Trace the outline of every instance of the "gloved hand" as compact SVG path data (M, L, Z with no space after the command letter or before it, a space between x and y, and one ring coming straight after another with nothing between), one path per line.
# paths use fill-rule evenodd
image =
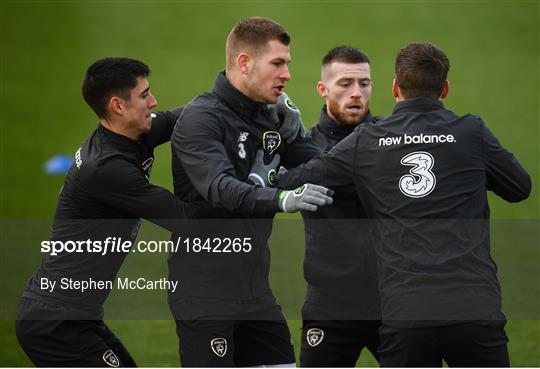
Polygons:
M279 195L279 207L284 212L296 212L302 210L315 212L318 208L318 206L330 205L334 202L331 196L335 193L326 187L310 184L305 184L296 189L289 191L282 191Z
M259 185L263 187L272 187L276 183L277 179L277 174L276 170L278 166L280 161L280 156L277 152L273 157L270 163L265 164L264 159L264 151L261 149L259 149L256 154L255 160L248 176L248 180L255 184Z
M300 133L301 137L305 137L305 130L301 119L301 115L299 110L292 102L286 93L282 93L279 97L277 103L267 105L271 118L276 124L278 128L278 131L286 143L292 143Z

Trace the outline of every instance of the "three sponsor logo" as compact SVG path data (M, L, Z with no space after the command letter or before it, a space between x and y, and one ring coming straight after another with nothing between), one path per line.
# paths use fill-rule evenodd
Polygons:
M427 152L419 151L417 152L413 152L405 156L401 160L401 164L403 165L412 167L407 174L402 176L399 181L399 189L404 195L413 198L421 198L430 194L436 186L436 177L432 170L435 162L433 156Z

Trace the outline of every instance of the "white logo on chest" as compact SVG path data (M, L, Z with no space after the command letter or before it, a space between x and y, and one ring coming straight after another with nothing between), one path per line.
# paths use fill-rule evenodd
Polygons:
M318 345L323 341L324 337L324 332L322 329L316 328L312 328L307 331L306 336L306 340L309 346L314 347Z
M247 140L249 133L250 132L240 132L240 134L238 138L238 147L239 149L238 154L241 159L245 159L246 158L246 154L244 142Z
M82 165L81 148L80 148L76 151L75 156L75 162L78 169L80 169L81 164Z
M219 337L211 340L210 345L213 352L219 357L224 357L227 352L227 341L225 338Z

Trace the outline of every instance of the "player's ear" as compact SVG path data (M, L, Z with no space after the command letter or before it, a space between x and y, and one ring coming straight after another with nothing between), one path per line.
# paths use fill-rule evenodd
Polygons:
M109 99L108 104L108 109L111 114L116 115L121 115L124 113L125 109L122 99L116 96L113 96Z
M325 82L319 81L316 88L319 95L324 98L327 97L328 93L327 89L324 83Z
M248 74L250 69L251 59L250 55L244 52L238 55L236 59L236 63L238 68L242 74Z
M448 95L450 87L450 83L447 79L445 82L442 90L439 99L445 99Z
M396 79L394 77L392 84L392 90L393 96L397 99L398 99L400 95L399 92L399 86Z

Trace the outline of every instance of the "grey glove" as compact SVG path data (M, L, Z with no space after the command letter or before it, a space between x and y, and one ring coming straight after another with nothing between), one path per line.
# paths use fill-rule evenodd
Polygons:
M279 195L279 207L284 212L296 212L302 210L315 212L319 206L329 205L333 203L332 194L333 196L333 191L325 187L311 184L305 184L296 189L289 191L282 191Z
M276 170L279 164L280 160L280 155L277 153L274 155L270 163L265 164L264 159L264 151L261 149L259 149L256 154L255 160L250 171L248 178L252 183L259 185L263 187L272 187L276 183L277 179L277 174Z
M299 134L303 137L305 137L305 130L301 119L301 115L299 110L292 102L286 93L282 93L279 97L277 103L267 105L271 118L278 127L278 131L285 142L290 144L296 139Z

